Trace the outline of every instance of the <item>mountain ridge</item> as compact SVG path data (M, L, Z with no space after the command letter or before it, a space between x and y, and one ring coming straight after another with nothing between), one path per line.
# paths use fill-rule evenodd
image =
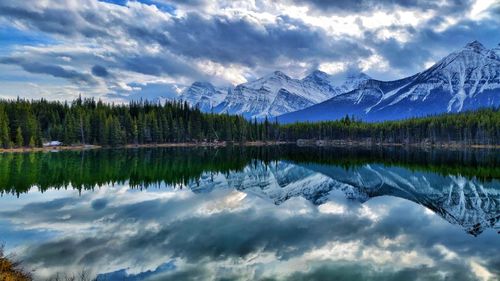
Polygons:
M486 49L478 40L466 44L463 48L448 55L423 72L402 79L391 81L369 80L360 87L332 98L328 100L299 111L288 113L278 117L279 121L285 123L300 121L318 121L338 119L346 115L353 115L366 121L383 121L425 116L433 114L457 112L485 107L500 106L500 46L492 49Z
M181 93L180 99L205 112L237 114L249 119L275 118L282 123L287 123L303 121L321 121L338 119L348 115L367 121L384 121L426 116L435 114L460 112L485 107L500 106L500 44L490 50L476 40L466 44L464 47L449 54L424 71L397 80L385 81L372 78L361 72L349 73L339 82L331 75L317 69L300 79L293 78L281 71L275 71L258 79L224 89L216 87L208 82L195 82Z
M296 111L321 102L360 85L370 77L363 73L349 74L339 86L335 84L331 75L316 69L305 77L301 79L292 78L281 71L275 71L258 79L237 85L224 92L207 82L195 82L184 90L180 97L182 101L187 101L190 105L199 107L203 111L207 112L237 114L250 118L276 117L285 113ZM212 99L217 102L208 102Z

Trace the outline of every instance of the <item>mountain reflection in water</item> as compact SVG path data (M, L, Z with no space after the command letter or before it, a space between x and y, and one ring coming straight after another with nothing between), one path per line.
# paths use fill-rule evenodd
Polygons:
M299 148L294 146L278 147L178 148L99 150L79 152L9 154L0 155L0 226L0 239L6 242L7 250L17 253L40 277L47 278L57 272L72 272L85 267L105 280L181 280L185 279L294 280L321 280L322 276L344 280L416 280L420 279L493 280L499 276L500 256L494 245L499 245L500 191L500 152L477 150L462 151L436 150L427 151L398 148L374 149Z

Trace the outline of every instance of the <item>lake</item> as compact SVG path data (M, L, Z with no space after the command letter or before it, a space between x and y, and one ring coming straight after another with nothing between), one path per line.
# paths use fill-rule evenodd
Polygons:
M500 280L500 152L495 150L427 150L401 148L321 148L286 145L263 147L109 149L42 153L0 154L0 239L5 245L6 252L14 255L41 280L85 271L101 280L424 280Z

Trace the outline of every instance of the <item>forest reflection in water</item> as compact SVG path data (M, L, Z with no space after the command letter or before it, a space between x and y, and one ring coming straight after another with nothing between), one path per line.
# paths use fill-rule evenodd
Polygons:
M6 242L8 250L17 253L41 277L48 277L55 273L89 268L94 274L109 280L178 280L182 279L297 280L321 280L322 276L344 280L415 280L419 279L498 280L500 264L500 255L493 245L499 245L500 189L500 154L493 150L434 150L428 151L400 148L369 149L301 148L295 146L235 147L222 148L176 148L97 150L77 152L6 154L0 155L0 239Z

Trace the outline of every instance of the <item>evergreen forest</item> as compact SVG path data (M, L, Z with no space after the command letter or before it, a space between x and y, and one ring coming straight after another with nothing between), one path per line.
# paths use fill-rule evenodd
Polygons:
M56 140L66 145L87 144L106 146L119 146L127 144L152 144L189 142L193 143L221 141L234 142L261 141L296 141L300 139L319 140L342 140L365 141L373 143L439 143L454 142L464 144L477 144L500 145L500 112L498 108L483 109L455 114L445 114L395 121L368 123L348 115L340 120L310 123L280 124L275 120L248 120L241 116L236 115L205 113L183 102L175 101L163 103L153 103L145 101L132 102L128 104L110 104L95 100L79 98L71 103L55 101L18 99L0 101L0 148L25 147L40 147L45 142Z

